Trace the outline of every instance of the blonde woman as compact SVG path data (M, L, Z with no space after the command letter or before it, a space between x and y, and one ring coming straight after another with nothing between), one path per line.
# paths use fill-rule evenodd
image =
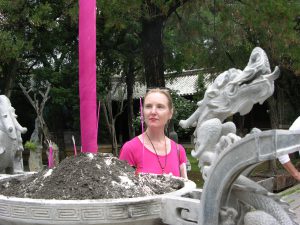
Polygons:
M124 144L121 150L120 159L128 162L132 166L136 168L137 172L141 173L170 174L187 178L186 161L187 161L185 149L180 145L176 143L165 135L165 127L170 119L172 118L173 112L173 106L172 99L168 90L166 89L155 88L148 90L144 98L143 115L146 126L145 132L129 141Z

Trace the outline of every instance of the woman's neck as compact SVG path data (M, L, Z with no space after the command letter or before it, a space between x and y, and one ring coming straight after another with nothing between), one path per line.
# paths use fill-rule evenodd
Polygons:
M167 155L171 150L171 144L169 140L165 135L164 131L153 129L146 128L148 129L145 131L145 135L143 138L143 143L149 150L158 155Z
M165 135L164 130L156 130L147 128L145 132L146 132L148 136L151 140L152 141L159 142L161 141L165 141Z

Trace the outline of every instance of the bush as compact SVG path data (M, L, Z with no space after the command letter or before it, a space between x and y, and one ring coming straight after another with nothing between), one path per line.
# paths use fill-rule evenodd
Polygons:
M174 125L175 130L177 133L180 140L186 140L190 141L190 137L191 137L193 133L195 128L194 127L186 129L181 128L179 125L179 121L187 119L192 113L196 110L197 106L196 102L192 100L189 100L181 96L174 92L171 93L175 110L173 115Z
M36 151L37 147L37 146L34 142L30 141L26 141L25 146L24 144L24 148L30 151Z

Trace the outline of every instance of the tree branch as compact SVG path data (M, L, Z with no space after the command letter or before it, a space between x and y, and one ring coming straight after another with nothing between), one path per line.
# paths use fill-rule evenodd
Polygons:
M41 104L40 105L41 112L43 112L44 108L45 105L47 101L50 97L48 97L51 87L51 85L47 80L46 86L47 84L47 88L45 94L43 94L40 90L39 92L43 99Z
M172 5L170 7L167 14L167 18L174 12L178 9L176 8L178 8L183 5L189 1L191 0L174 0Z
M107 111L106 102L102 102L104 103L101 103L103 108L105 121L106 121L106 124L108 128L110 135L112 135L112 132L111 125L110 125Z
M36 108L36 107L35 103L31 97L30 97L29 93L31 90L31 88L27 91L25 87L20 83L19 84L19 85L27 99L28 99L30 103L34 108L35 110Z

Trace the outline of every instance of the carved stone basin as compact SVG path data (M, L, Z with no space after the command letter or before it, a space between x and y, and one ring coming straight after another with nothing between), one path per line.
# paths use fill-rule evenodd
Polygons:
M145 225L156 224L161 224L160 214L162 203L162 199L167 196L183 196L197 187L193 181L186 181L184 187L177 191L161 195L134 198L112 199L88 200L56 200L36 199L9 197L0 195L0 225L46 225L50 224L57 225L86 225L91 224L95 225L106 224L112 224L116 225L120 224L141 224ZM12 177L25 176L24 173L20 175L4 175L0 176L0 180L11 179Z

